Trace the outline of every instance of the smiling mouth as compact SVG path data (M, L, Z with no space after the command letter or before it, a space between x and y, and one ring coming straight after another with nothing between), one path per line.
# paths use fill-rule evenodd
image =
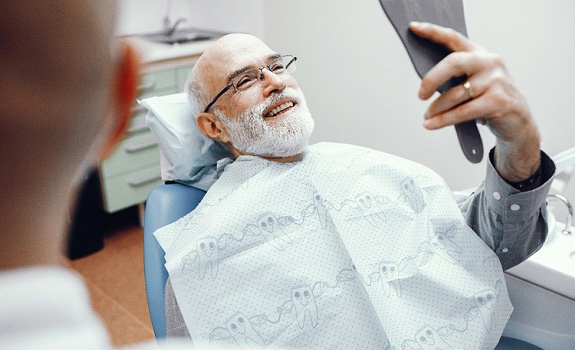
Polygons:
M291 109L295 104L294 102L290 101L288 101L274 108L268 113L265 116L265 118L272 118L284 113L285 112Z

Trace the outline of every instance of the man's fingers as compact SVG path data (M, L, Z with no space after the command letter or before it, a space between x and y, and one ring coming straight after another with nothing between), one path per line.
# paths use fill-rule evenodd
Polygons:
M467 75L469 77L478 72L482 65L481 58L475 54L467 52L454 52L446 57L429 70L422 80L419 92L418 91L419 98L425 100L432 96L438 88L450 79L454 77Z
M480 98L486 89L485 85L479 77L478 78L470 79L465 83L454 87L441 95L432 102L425 113L425 118L427 119L433 116L444 113L454 108L459 105L472 99ZM467 83L467 89L465 86Z
M486 107L482 100L475 99L477 100L471 100L445 112L430 116L425 120L423 124L426 129L433 130L439 129L448 126L454 125L462 122L481 118L485 116L487 108Z
M411 30L417 35L423 38L431 40L446 47L453 52L443 59L430 70L423 79L419 93L419 97L424 100L430 98L438 88L451 78L465 75L470 76L480 70L483 66L480 47L474 44L461 34L449 28L442 27L429 23L412 22L410 25Z
M471 51L474 47L473 43L460 33L452 29L439 26L430 23L416 22L410 22L410 28L414 34L421 37L435 42L444 46L452 51Z

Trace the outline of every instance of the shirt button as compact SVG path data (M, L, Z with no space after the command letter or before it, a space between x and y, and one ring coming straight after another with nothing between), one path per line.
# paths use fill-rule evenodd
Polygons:
M510 250L508 248L504 248L500 251L502 251L502 253L506 253Z
M499 192L495 191L494 193L493 191L493 196L496 200L500 200L501 198L501 194Z
M514 211L519 211L520 209L520 205L516 204L512 204L510 207L511 210Z

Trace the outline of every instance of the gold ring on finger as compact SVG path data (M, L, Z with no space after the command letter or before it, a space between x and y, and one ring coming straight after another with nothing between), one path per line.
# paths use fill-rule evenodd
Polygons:
M473 89L472 89L470 81L466 81L463 85L463 89L464 88L467 95L468 99L472 99L474 96Z

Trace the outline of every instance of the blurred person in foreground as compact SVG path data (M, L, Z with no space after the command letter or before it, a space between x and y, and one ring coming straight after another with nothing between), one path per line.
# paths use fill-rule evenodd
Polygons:
M74 207L77 189L87 169L93 166L111 150L124 133L134 100L138 77L138 59L132 47L112 41L116 16L115 1L60 0L32 1L7 0L0 3L0 158L2 165L0 172L0 243L0 349L104 349L113 347L105 326L91 307L88 291L80 276L68 268L63 252L65 245L69 210Z

